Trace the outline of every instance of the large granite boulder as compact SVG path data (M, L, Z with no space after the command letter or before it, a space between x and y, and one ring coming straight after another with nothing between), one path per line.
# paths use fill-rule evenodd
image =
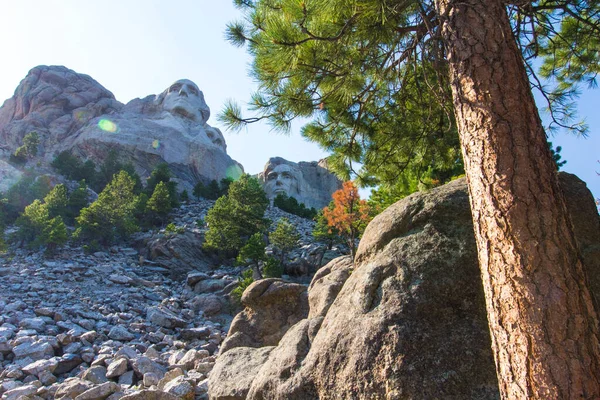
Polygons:
M353 270L345 269L340 259L338 267L326 266L322 275L318 273L309 290L310 316L290 328L270 354L248 389L247 399L389 399L412 398L491 399L499 397L489 334L466 185L463 179L427 192L414 194L391 206L370 223L358 248ZM588 276L600 276L597 253L600 242L600 219L593 205L593 198L582 182L572 175L561 174L561 181ZM597 280L590 281L593 294L600 293ZM331 297L341 282L343 286L332 302ZM218 358L215 371L223 371ZM214 371L210 381L219 380ZM339 278L326 279L335 272ZM327 286L334 292L328 295Z
M99 163L105 159L111 150L115 150L124 161L131 162L142 177L148 176L154 167L161 162L168 163L181 187L191 190L195 182L239 176L243 171L242 167L227 155L225 140L220 130L205 123L211 114L200 89L190 80L179 80L160 94L132 100L126 106L117 101L111 93L89 76L80 74L61 66L38 66L30 71L17 88L13 97L7 100L0 109L0 156L6 159L20 145L24 136L34 130L40 135L39 160L41 166L47 166L58 152L70 150L76 155Z
M237 315L232 322L227 338L221 346L220 354L223 354L233 348L238 347L254 347L273 346L277 344L281 338L290 327L308 315L307 286L286 282L279 279L270 278L257 281L251 284L244 292L241 299L245 309Z
M268 197L271 201L280 193L285 194L290 197L294 197L299 202L304 204L309 208L313 207L317 209L321 209L330 203L332 194L337 190L341 188L342 182L333 174L328 170L326 160L322 160L318 162L301 162L297 163L286 160L280 157L274 157L269 159L263 171L258 176L259 180L262 184Z

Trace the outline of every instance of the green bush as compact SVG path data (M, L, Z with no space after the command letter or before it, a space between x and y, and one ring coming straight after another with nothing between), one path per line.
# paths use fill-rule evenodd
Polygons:
M177 234L181 234L185 232L185 228L183 227L178 227L173 223L169 223L165 228L165 233L174 235Z
M313 208L308 209L303 203L299 203L294 197L289 197L283 193L279 193L275 198L273 204L275 206L286 212L305 218L310 219L314 218L317 214L317 211Z
M254 282L252 269L248 269L243 272L238 280L238 286L231 291L230 295L233 302L237 304L241 304L241 298L245 290Z
M35 248L43 246L47 246L47 251L51 253L58 247L64 244L68 239L68 234L61 216L52 217L50 213L49 204L36 200L26 207L22 215L18 217L15 223L19 229L15 234L15 238L26 244L31 248Z
M283 266L285 262L285 255L297 245L300 238L300 236L296 228L285 218L281 218L278 222L274 231L269 234L269 241L278 251L280 255L280 261Z
M137 200L134 190L135 182L126 171L120 171L99 195L98 199L87 207L82 209L80 214L76 219L78 226L75 235L78 239L87 240L96 240L100 243L106 245L114 242L119 239L123 239L139 229L135 217Z
M9 163L10 162L20 165L24 164L30 159L36 156L38 152L38 147L40 143L39 136L37 132L33 131L24 136L23 141L23 145L17 148L15 152L13 153L9 159Z
M269 256L266 261L263 267L263 276L266 278L281 278L284 272L284 268L282 264L276 258Z
M84 180L88 183L93 185L98 178L97 175L95 163L89 160L82 162L68 150L57 154L50 165L59 173L68 179L78 181Z

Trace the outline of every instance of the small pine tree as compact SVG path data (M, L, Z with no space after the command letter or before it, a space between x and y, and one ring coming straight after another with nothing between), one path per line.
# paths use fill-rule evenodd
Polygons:
M169 194L171 203L171 207L173 208L178 206L178 199L177 186L176 182L171 181L172 174L167 163L160 163L155 167L147 181L146 191L147 195L151 197L156 187L160 182L164 182L166 184Z
M268 256L263 267L263 274L265 278L281 278L284 272L284 268L282 264L275 257Z
M267 225L267 220L263 217L269 202L258 180L246 174L237 181L231 184L228 194L219 198L208 212L206 218L208 229L205 236L204 249L220 252L224 256L235 257L245 243L254 233L264 231Z
M48 208L50 218L61 216L63 218L67 215L67 211L68 199L66 186L62 184L57 184L44 198L44 202Z
M52 218L50 215L48 204L44 204L39 200L35 200L33 203L26 207L22 215L15 222L18 228L19 228L14 237L33 248L46 245L49 252L53 252L57 247L63 244L67 241L68 237L67 231L62 219L60 216Z
M315 240L326 244L329 250L331 250L334 244L342 242L342 238L338 235L336 230L333 227L329 226L328 221L325 217L322 210L320 210L314 219L316 223L312 232L312 235ZM332 211L334 207L333 202L331 202L328 207Z
M251 265L256 275L257 276L262 278L262 275L259 269L259 262L265 260L265 250L266 244L262 238L262 234L257 232L251 236L245 245L241 249L238 255L237 260L238 264L243 265Z
M76 219L78 226L75 235L78 239L89 240L95 240L103 244L109 244L120 238L125 238L134 232L139 229L134 216L136 204L136 197L134 191L135 182L124 170L115 175L113 179L104 189L99 195L97 200L87 207L82 209L80 214Z
M188 203L190 199L187 190L183 190L180 194L179 199L182 203Z
M23 145L17 148L15 152L9 160L13 162L19 164L24 164L30 159L36 156L38 152L38 147L40 143L39 135L34 131L24 136L23 141Z
M215 200L222 196L221 188L216 180L211 180L211 181L206 189L206 198L211 200Z
M164 224L172 208L171 205L171 201L168 186L166 182L159 182L156 186L152 195L147 202L146 209L148 215L152 222L158 223L162 225Z
M193 191L193 195L198 199L206 197L206 191L207 189L203 182L198 182L194 187Z
M88 205L89 201L88 187L85 180L81 180L77 189L73 190L70 194L68 199L65 220L67 223L71 224L75 222L75 219L82 209Z
M235 289L231 291L230 295L232 299L235 304L240 305L242 296L245 289L249 287L254 281L253 276L253 269L248 269L243 272L238 280L238 285Z
M559 170L567 163L566 159L561 161L562 156L561 155L562 147L560 146L556 146L558 147L554 148L552 142L548 142L548 145L552 155L552 158L556 164L557 170Z
M229 177L228 177L221 179L221 180L219 184L219 197L227 194L230 186L234 181L234 179Z
M296 228L285 218L281 218L278 222L274 231L269 234L269 240L273 246L277 249L280 255L280 261L283 266L285 263L285 255L297 245L300 238L300 236Z
M47 247L46 252L49 254L54 254L57 248L61 246L67 242L68 238L68 233L65 225L61 216L56 216L58 217L53 218L47 222L44 228L44 242Z

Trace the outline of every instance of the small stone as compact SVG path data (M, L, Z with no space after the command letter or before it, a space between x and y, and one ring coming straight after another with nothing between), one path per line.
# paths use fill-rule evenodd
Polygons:
M166 392L174 395L178 397L183 400L194 400L195 394L195 390L193 385L189 382L182 376L179 376L171 381L165 385L164 390Z
M105 399L112 394L120 390L120 388L118 384L114 382L107 382L97 386L93 387L82 393L75 398L75 400L101 400Z
M108 335L108 337L114 340L123 341L129 341L134 339L135 335L130 332L124 327L120 325L117 325L111 329Z
M129 387L133 385L133 381L134 371L127 371L127 372L120 376L118 380L119 385L127 387Z
M144 386L149 387L158 385L159 381L159 377L154 373L150 372L144 374L143 378L143 382Z
M115 378L120 376L127 372L128 361L125 357L121 357L112 361L107 367L106 378Z
M86 380L95 384L102 384L108 381L106 374L106 368L101 366L93 366L86 370L82 376L82 378Z

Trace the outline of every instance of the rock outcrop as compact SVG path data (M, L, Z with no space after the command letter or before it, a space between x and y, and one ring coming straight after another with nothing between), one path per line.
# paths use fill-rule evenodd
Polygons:
M315 276L309 290L310 310L308 316L289 329L275 348L264 347L269 356L247 389L247 396L231 398L266 399L384 399L417 398L494 399L499 397L489 334L465 180L458 180L428 192L414 194L391 206L370 223L360 243L352 271L343 259L335 260ZM588 276L600 275L597 253L600 242L600 219L594 207L592 196L581 181L572 175L561 174L561 181ZM234 374L219 359L209 379L209 394L212 399L225 399L227 391L221 384L213 394L210 383L219 382L218 373ZM600 291L597 280L591 279L591 291L597 295ZM237 386L237 393L245 392ZM224 353L229 359L234 354Z
M133 100L124 105L116 100L113 94L89 76L80 74L61 66L40 66L33 68L17 88L13 97L7 100L0 109L0 155L5 159L21 145L24 135L35 130L40 137L39 156L38 160L42 166L47 166L58 152L69 150L82 158L100 162L105 159L111 150L115 150L124 160L132 162L140 176L146 177L158 163L167 162L180 184L180 188L191 189L196 181L219 180L227 176L238 177L243 171L242 167L227 155L224 137L218 129L205 123L211 114L202 93L193 82L186 80L177 81L161 94Z
M272 201L278 194L283 193L290 197L294 197L299 202L304 204L309 208L313 207L317 209L321 209L330 203L332 194L341 187L342 182L326 168L326 161L322 160L318 162L301 162L297 163L286 160L280 157L274 157L269 159L263 171L258 176L264 188L268 198Z
M286 282L279 279L270 278L257 281L253 283L244 291L241 301L246 308L234 318L226 341L222 344L220 352L222 354L236 347L260 347L276 345L290 327L305 317L308 312L307 286Z

